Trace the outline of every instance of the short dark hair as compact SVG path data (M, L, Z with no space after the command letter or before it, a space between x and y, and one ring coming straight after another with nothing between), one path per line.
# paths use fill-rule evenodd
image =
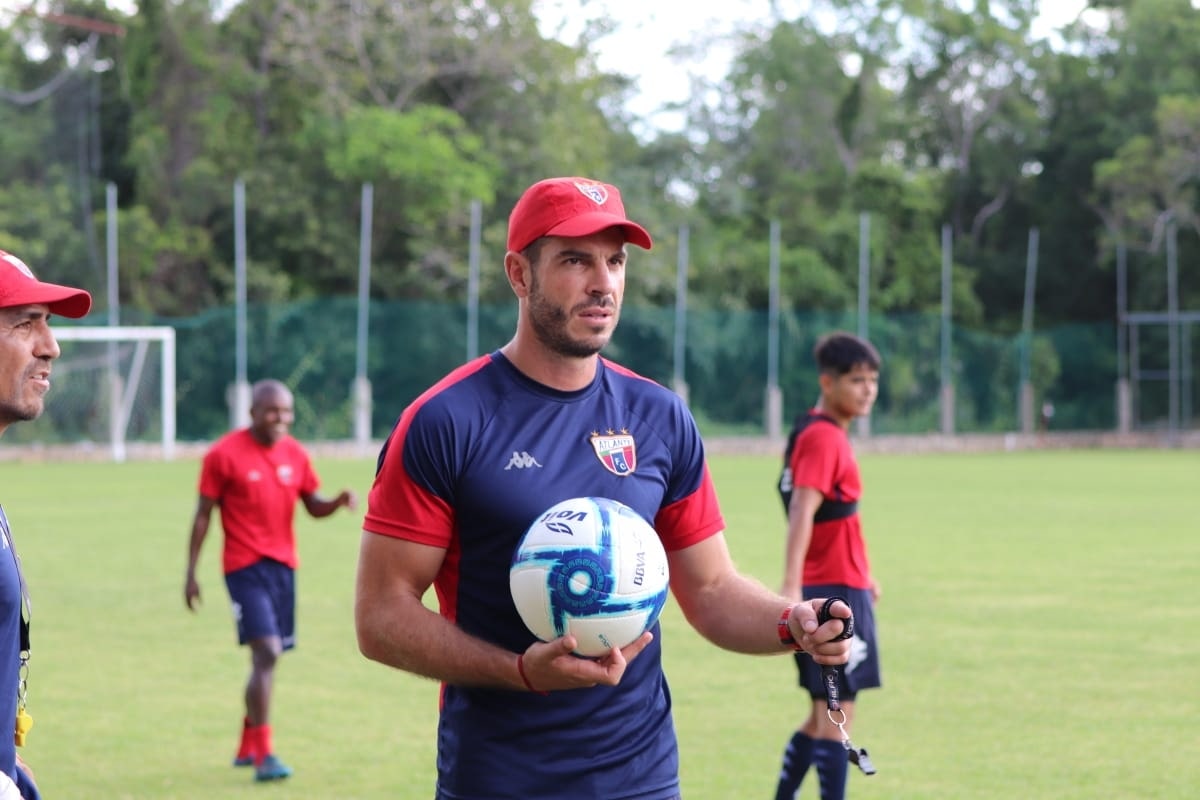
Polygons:
M545 241L545 237L539 237L532 242L520 252L531 264L536 264L540 258Z
M855 335L842 331L835 331L820 338L814 348L813 352L815 360L821 372L843 375L861 365L877 371L881 368L881 359L875 347L868 341Z

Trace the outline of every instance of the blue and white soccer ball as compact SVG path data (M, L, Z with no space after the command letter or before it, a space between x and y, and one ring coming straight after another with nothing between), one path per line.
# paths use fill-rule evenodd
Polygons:
M517 610L528 629L544 642L570 633L577 639L577 655L596 657L631 643L656 623L667 599L669 576L666 555L655 529L629 506L604 497L579 497L559 502L540 515L527 530L514 553L510 570L510 588Z

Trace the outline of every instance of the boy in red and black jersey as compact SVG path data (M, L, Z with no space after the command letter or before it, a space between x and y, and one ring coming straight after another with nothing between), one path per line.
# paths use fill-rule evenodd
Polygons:
M862 492L861 477L847 431L853 419L869 414L877 396L880 358L872 344L848 333L836 332L820 339L813 352L819 369L820 398L816 406L799 417L789 437L779 487L788 521L781 594L796 601L811 597L840 596L849 599L855 622L849 662L841 672L840 705L845 714L845 735L849 735L858 690L881 686L873 610L880 589L872 577L857 504ZM848 760L842 732L829 718L820 666L804 653L796 654L801 686L807 689L813 701L808 716L793 735L785 751L775 800L792 800L810 766L817 767L822 800L839 800L844 797Z

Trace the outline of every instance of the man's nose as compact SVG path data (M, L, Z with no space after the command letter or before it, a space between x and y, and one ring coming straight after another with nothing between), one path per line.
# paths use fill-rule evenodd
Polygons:
M61 350L56 338L47 324L39 336L35 355L40 358L46 358L51 360L56 359L61 355Z

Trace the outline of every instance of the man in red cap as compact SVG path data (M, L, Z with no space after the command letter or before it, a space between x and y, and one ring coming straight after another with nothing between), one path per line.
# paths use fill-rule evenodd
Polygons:
M91 296L84 290L37 281L29 267L13 255L0 251L0 435L14 422L33 420L43 412L45 394L50 388L51 364L61 353L48 321L53 314L74 318L83 317L91 308ZM23 671L29 656L29 611L28 594L4 510L0 507L0 596L0 720L14 719L14 737L0 735L0 800L19 798L33 800L39 796L32 775L16 754L15 744L22 743L32 721L25 709Z
M722 648L749 653L791 653L802 647L820 664L845 664L851 623L849 607L839 602L791 601L736 572L724 540L724 525L696 424L678 395L598 355L616 329L624 290L629 242L649 250L652 237L628 217L616 186L571 176L537 182L522 195L510 215L505 274L518 300L517 332L505 346L454 370L405 409L380 454L360 547L355 614L359 648L370 659L442 682L436 800L570 799L674 800L681 796L677 747L657 625L632 643L594 659L576 657L573 635L542 643L522 623L509 590L509 564L522 534L548 507L572 497L607 497L631 507L653 524L668 553L672 592L691 625ZM424 607L422 597L435 586L440 613Z

